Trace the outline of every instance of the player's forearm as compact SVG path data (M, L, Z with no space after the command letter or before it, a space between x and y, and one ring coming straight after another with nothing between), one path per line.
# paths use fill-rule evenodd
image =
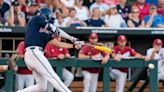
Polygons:
M49 43L55 46L63 48L74 48L74 45L72 44L67 43L63 42L60 42L55 39L54 39L49 42Z
M91 56L82 54L79 54L78 57L80 59L86 59L91 58Z
M136 57L134 58L145 59L145 56L142 55L138 53L134 56Z
M71 36L59 28L57 28L59 31L59 35L60 37L70 40L71 42L73 38L71 37L73 36Z

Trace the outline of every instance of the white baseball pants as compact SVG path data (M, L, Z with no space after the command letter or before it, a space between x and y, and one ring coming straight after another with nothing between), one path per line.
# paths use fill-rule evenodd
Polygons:
M62 75L64 82L64 83L68 88L72 82L74 78L74 76L71 72L64 68L62 70ZM51 85L48 81L47 87L47 91L45 92L54 92L54 87L53 89L52 83Z
M127 75L128 74L117 69L111 69L110 74L111 78L116 80L116 92L124 92L124 88L126 81Z
M96 92L97 88L98 78L99 74L97 73L91 73L87 71L82 70L84 71L82 71L84 77L83 82L84 87L83 92Z
M36 81L36 85L32 86L29 87L22 90L16 91L19 92L46 92L47 85L47 81L49 81L57 91L62 92L71 92L64 84L60 79L56 73L54 71L52 67L47 59L44 55L44 52L41 50L42 48L36 46L32 46L27 48L26 49L25 58L25 62L27 66L30 70L32 70L34 77Z

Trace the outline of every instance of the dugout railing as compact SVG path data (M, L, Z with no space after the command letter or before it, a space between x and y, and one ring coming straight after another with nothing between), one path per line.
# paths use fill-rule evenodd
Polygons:
M143 68L147 68L149 64L153 64L155 67L149 71L150 73L150 92L158 92L158 88L157 71L158 71L157 62L156 60L147 61L147 62L143 60L139 59L125 59L120 62L118 62L114 60L110 59L107 64L102 65L99 61L92 61L88 59L88 60L72 58L73 59L65 59L61 61L62 60L55 60L55 61L51 59L49 60L52 66L55 67L56 67L58 75L61 76L62 74L62 67L98 67L103 69L103 92L110 92L110 86L109 88L110 80L109 72L110 74L109 67L122 67ZM5 84L3 88L6 92L13 92L14 82L14 72L10 71L8 71L4 74L6 74L5 79ZM19 59L18 61L17 59L17 63L19 67L26 67L25 62L24 63L23 59ZM7 59L1 58L0 61L0 65L6 65L6 62L9 60Z

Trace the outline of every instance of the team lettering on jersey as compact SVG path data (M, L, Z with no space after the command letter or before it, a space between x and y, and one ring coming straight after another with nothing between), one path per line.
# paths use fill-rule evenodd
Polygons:
M44 33L49 34L50 33L46 28L42 28L42 26L39 31L40 33Z

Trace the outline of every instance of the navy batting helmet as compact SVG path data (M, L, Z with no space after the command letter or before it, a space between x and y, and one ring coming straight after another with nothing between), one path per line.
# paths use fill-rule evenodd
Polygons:
M52 11L48 8L41 8L39 14L40 12L40 15L44 17L48 20L49 20L53 19L53 15Z

